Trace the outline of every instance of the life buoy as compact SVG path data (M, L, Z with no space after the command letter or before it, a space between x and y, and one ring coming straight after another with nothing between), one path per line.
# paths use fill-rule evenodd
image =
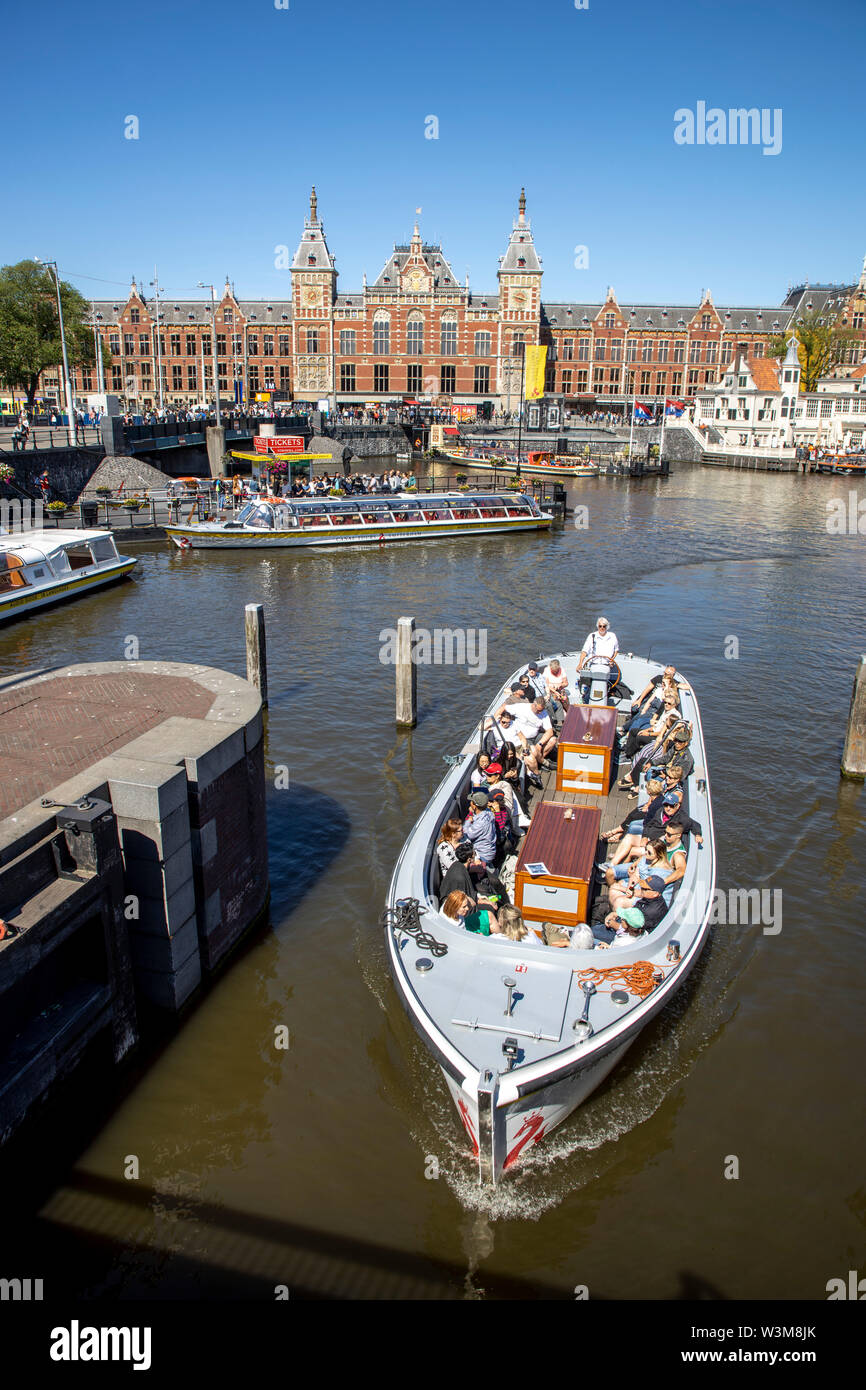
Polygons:
M183 551L190 550L192 547L192 543L188 537L183 536L177 539L178 548Z

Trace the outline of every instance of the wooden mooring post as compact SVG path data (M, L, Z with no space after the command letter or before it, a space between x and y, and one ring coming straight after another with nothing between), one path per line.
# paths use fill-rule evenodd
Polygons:
M268 703L266 639L264 612L262 604L246 604L245 609L245 626L247 679L259 692L263 706L267 707Z
M866 655L861 655L856 672L841 764L841 776L860 781L866 780Z
M413 656L413 642L415 627L415 617L400 617L397 626L396 674L396 722L399 727L410 728L417 724L417 671Z

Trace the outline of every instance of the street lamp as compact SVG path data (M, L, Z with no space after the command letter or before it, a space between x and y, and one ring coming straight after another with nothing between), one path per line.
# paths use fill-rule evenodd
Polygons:
M75 448L77 444L77 436L75 419L71 378L69 372L60 290L59 275L56 260L43 260L35 256L34 261L46 268L52 268L54 272L61 338L67 412L68 420L68 440L71 447Z
M156 320L156 361L159 407L164 413L164 400L161 355L160 324L160 308L159 295L162 289L158 284L158 272L155 265L154 272L154 278L149 284L154 288L155 296Z
M216 420L215 421L217 428L221 425L217 352L216 347L216 303L214 285L198 281L197 288L210 288L212 304L212 365Z

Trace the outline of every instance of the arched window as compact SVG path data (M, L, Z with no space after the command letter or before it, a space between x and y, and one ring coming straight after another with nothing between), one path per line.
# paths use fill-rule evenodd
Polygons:
M450 314L444 314L441 321L441 356L452 356L457 354L457 324L456 315Z
M374 319L373 330L373 352L378 355L384 355L390 353L390 316L383 311L377 311Z
M407 354L421 356L424 350L423 344L424 332L423 316L419 313L414 313L409 316L407 327Z

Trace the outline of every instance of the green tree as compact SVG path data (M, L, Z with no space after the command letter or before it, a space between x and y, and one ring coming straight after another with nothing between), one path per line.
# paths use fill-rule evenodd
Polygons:
M798 353L801 369L801 391L814 392L817 388L817 382L833 367L841 363L856 341L853 337L836 326L825 322L814 310L798 317L792 329L798 340ZM768 355L775 358L784 358L792 335L787 332L771 338L768 347Z
M54 272L32 260L0 268L0 378L8 387L26 392L28 408L32 410L40 376L44 370L62 364L62 351ZM87 321L89 304L72 285L61 280L60 291L68 356L70 367L93 365L95 359L92 330Z

